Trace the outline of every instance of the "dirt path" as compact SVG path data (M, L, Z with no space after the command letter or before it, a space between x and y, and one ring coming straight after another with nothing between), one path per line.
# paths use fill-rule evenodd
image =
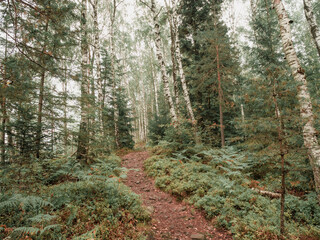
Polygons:
M155 239L160 240L177 240L204 239L204 235L208 239L232 239L232 237L224 232L217 230L206 221L203 215L192 207L183 203L176 201L176 199L169 194L163 192L156 188L152 179L147 177L143 170L143 161L149 157L148 152L134 152L123 157L123 167L131 169L139 169L139 171L129 171L126 183L137 194L141 195L144 204L152 213L152 223L153 236L148 236L150 240Z

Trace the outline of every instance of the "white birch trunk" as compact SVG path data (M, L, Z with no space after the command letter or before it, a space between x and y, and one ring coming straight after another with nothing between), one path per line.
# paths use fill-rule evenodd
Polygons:
M310 27L310 30L318 52L319 58L320 56L320 31L316 21L316 19L312 10L312 5L310 0L304 0L304 10L307 21Z
M177 33L176 33L172 15L170 11L171 11L171 9L166 0L165 1L165 3L167 11L169 18L170 33L171 41L171 45L170 49L171 53L172 69L172 75L174 90L175 103L177 108L178 114L179 116L179 107L180 103L179 98L179 86L177 76L177 68L175 52L176 50L176 37L175 37Z
M98 22L98 0L94 0L93 5L93 17L95 34L94 43L94 52L96 68L96 76L98 95L98 111L99 127L102 134L103 126L103 120L102 116L103 106L103 85L101 75L101 65L100 60L101 62L100 49L100 39L99 34L100 34Z
M110 34L111 42L111 59L112 79L113 97L114 117L114 122L115 138L115 142L118 149L120 147L119 138L119 130L118 126L119 118L119 111L117 102L117 98L116 91L117 91L116 82L115 62L115 50L114 31L114 26L116 14L116 9L117 5L116 4L116 0L114 0L113 3L113 10L111 18L111 30Z
M143 98L142 97L143 102L142 107L143 105L143 114L144 130L145 134L144 139L144 141L146 141L147 135L148 124L147 113L147 108L146 97L145 88L146 87L142 86L142 90Z
M289 19L283 4L280 0L274 0L274 6L276 10L278 17L280 28L281 35L283 46L287 61L290 67L295 81L299 84L298 91L298 98L300 105L300 115L302 119L303 124L303 132L304 144L308 151L309 155L310 162L313 169L314 178L315 182L315 187L318 195L319 203L320 201L320 175L319 177L320 169L320 149L316 133L316 129L314 127L314 117L313 115L311 98L307 86L307 82L305 73L301 66L296 53L293 45L290 26Z
M156 115L159 116L159 112L158 95L158 84L157 77L154 71L153 60L153 52L151 48L151 71L153 82L154 93L155 105L156 111Z
M176 56L177 66L182 86L184 99L185 100L188 112L193 123L193 125L196 125L196 122L193 111L189 95L189 91L187 85L183 68L181 53L180 48L180 41L178 31L178 18L177 13L175 0L172 0L173 10L172 16L173 18L173 22L175 34L175 42Z
M163 57L162 50L163 48L160 35L160 27L158 22L157 21L157 15L155 5L155 1L151 0L151 10L153 15L154 27L155 40L156 50L159 66L160 64L161 70L162 78L164 85L164 91L166 100L169 105L170 114L173 121L177 121L177 116L175 108L172 97L170 92L169 83L166 71L165 63Z
M244 124L245 119L244 106L245 105L241 104L241 113L242 121Z

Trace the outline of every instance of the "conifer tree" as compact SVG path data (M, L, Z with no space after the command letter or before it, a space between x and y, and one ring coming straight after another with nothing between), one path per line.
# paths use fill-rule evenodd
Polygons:
M233 126L227 123L232 119L225 119L221 122L222 114L228 112L228 117L235 116L233 95L236 81L235 81L238 70L237 56L230 48L231 43L227 33L227 28L220 20L220 2L211 0L209 5L206 1L181 1L180 11L182 22L180 29L180 34L181 48L184 54L186 77L190 86L191 100L195 106L198 123L200 129L203 133L202 138L206 143L210 142L215 145L223 146L223 136L226 131L226 137L232 136ZM221 83L219 86L219 74ZM217 56L219 56L219 65L218 62ZM220 141L216 140L220 137ZM217 129L220 130L218 134Z
M79 133L78 142L77 155L77 159L83 163L87 163L88 158L89 146L89 115L89 87L90 85L88 73L88 50L87 17L87 0L82 0L81 5L81 59L82 57L81 64L81 116Z

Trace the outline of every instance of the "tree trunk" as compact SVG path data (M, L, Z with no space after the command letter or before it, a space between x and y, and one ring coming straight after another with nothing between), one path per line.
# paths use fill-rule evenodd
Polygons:
M88 98L89 94L88 81L88 50L87 27L87 21L86 17L87 11L87 0L82 0L81 13L81 30L82 34L81 45L81 53L82 57L81 66L82 77L81 82L81 115L79 135L78 139L77 158L79 160L83 163L87 163L89 147L88 124L89 121L88 116Z
M154 93L155 105L156 111L156 115L159 116L159 112L158 95L158 88L157 77L154 71L153 61L152 52L152 48L151 50L151 70L153 85Z
M276 88L276 80L274 80L273 87L273 99L275 106L276 117L279 123L278 124L278 129L277 127L278 134L278 138L279 146L281 161L281 194L280 205L281 203L280 210L280 234L281 238L284 238L285 232L285 217L284 213L285 209L285 196L286 192L285 185L285 178L286 174L285 165L285 155L287 151L287 147L284 141L285 137L284 130L284 124L278 104L278 94Z
M95 35L94 42L94 52L96 67L96 76L98 92L98 113L99 127L101 131L103 128L102 116L103 106L103 87L101 75L101 65L100 60L101 62L100 47L100 39L99 34L100 34L98 22L98 0L94 0L94 2L92 6L93 8L93 19Z
M65 65L65 78L63 84L63 91L64 95L63 98L64 106L63 110L64 114L64 121L63 119L64 125L64 153L67 154L68 136L68 131L67 114L67 96L68 92L67 77L67 65Z
M319 58L320 56L320 31L316 21L316 19L312 10L312 5L310 0L304 0L304 10L307 21L310 27L310 30L314 41L318 52Z
M171 42L171 46L170 51L171 49L172 70L172 72L174 91L175 102L178 112L179 106L179 87L177 77L177 68L175 52L176 52L176 34L175 27L173 21L173 17L171 13L170 12L170 8L166 0L165 1L165 2L167 10L169 17L170 34Z
M298 98L300 106L300 114L303 124L303 132L304 144L308 152L310 161L313 171L315 184L315 188L318 196L319 204L320 202L320 148L318 142L316 131L314 127L314 117L313 115L311 98L307 86L307 82L305 73L301 66L294 48L293 45L290 26L289 19L283 4L282 4L281 0L275 0L274 3L279 22L281 35L283 46L287 61L290 67L295 81L299 84L298 89Z
M178 31L178 18L177 13L176 4L175 0L172 0L173 10L173 14L172 12L173 18L173 23L175 34L175 41L176 59L178 67L177 66L178 70L182 86L184 99L186 104L188 113L192 121L193 126L196 127L197 124L196 121L192 107L190 99L188 87L186 82L185 75L183 67L181 54L180 47L180 41Z
M117 5L116 4L116 0L113 0L113 11L111 17L111 31L110 35L111 39L111 57L112 85L113 102L114 114L114 132L116 147L120 149L119 136L119 129L118 125L119 119L119 110L118 108L116 91L117 91L116 81L115 62L115 51L114 32L114 26L116 14Z
M45 73L46 73L45 69L42 69L40 84L39 102L38 105L38 117L37 124L38 130L37 128L36 146L37 146L36 155L37 158L40 158L41 141L42 129L42 117L43 103L44 93L44 89Z
M245 105L241 104L241 113L242 123L244 123L245 119L244 106Z
M219 47L217 44L216 48L217 62L217 67L218 85L219 102L220 120L220 124L221 142L221 147L224 148L225 146L225 139L224 130L223 113L223 92L221 84L220 66L219 57Z
M164 86L164 91L166 100L169 106L170 113L172 120L172 121L176 122L177 120L177 116L176 111L172 97L170 92L169 83L166 71L165 63L163 57L162 51L161 51L163 48L160 35L160 27L158 22L157 21L157 16L158 16L156 12L155 1L151 0L151 9L153 16L154 27L155 41L157 55L159 66L160 64L161 70L162 79Z
M6 102L6 98L4 95L2 98L2 126L1 143L1 162L4 163L5 163L5 159L6 141L6 127L7 115Z
M38 108L38 117L37 124L38 130L37 128L36 145L37 146L36 153L36 157L39 158L40 158L41 143L42 131L42 115L44 96L44 88L45 76L46 72L45 68L42 68L40 83L39 97ZM49 31L48 30L48 26L49 20L47 17L46 21L45 32ZM40 54L45 54L47 46L46 47L46 42L45 45L43 46L42 53ZM42 65L46 65L45 64L42 58Z
M67 98L66 96L67 92L67 84L65 81L63 88L64 88L63 90L65 95L64 98L64 150L65 154L67 154L68 138L68 132L67 115L67 100L66 102Z
M3 90L2 103L2 131L1 140L2 138L1 145L1 161L4 165L5 163L5 158L6 144L5 140L6 140L6 124L8 116L7 115L7 110L5 93ZM6 32L5 47L5 54L4 58L6 62L7 61L8 51L8 35ZM7 78L6 63L4 67L4 72L3 79L6 80ZM6 21L5 25L6 29L7 32L8 27ZM2 88L5 89L7 85L3 85ZM4 82L6 82L5 80Z
M9 157L9 161L12 162L13 162L13 156L15 151L14 150L13 137L12 130L10 122L10 116L8 116L7 121L7 125L8 141Z

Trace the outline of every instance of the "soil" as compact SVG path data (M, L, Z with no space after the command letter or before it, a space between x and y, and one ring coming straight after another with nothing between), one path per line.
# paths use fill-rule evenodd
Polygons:
M130 169L135 169L129 171L125 184L130 187L134 192L140 195L146 208L150 211L152 219L151 222L151 228L152 230L148 236L149 240L166 240L215 239L232 239L232 235L223 230L215 228L212 223L206 220L203 213L197 210L193 207L185 203L180 202L171 195L160 190L155 187L154 180L146 176L143 170L143 163L149 156L149 152L133 152L123 156L123 167Z

